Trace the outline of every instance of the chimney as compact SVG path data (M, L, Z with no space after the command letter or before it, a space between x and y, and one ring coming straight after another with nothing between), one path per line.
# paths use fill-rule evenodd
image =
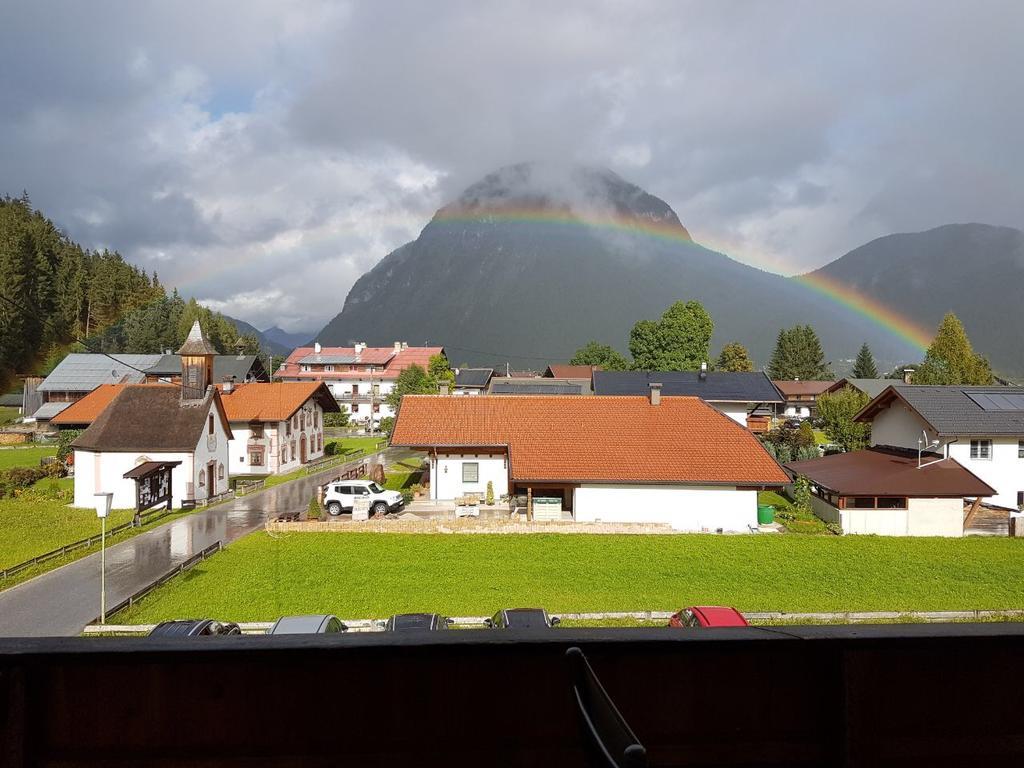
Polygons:
M401 350L404 351L408 349L408 343L406 342L402 342L401 345Z
M903 380L905 384L911 384L912 380L912 376L914 372L914 370L910 368L904 368L903 371Z
M321 344L319 342L315 342L314 345L314 354L319 355L321 354L322 348Z
M366 348L366 344L362 342L359 342L354 345L354 352L357 357L361 355L362 351Z
M660 404L661 396L662 383L650 383L650 405L656 406Z
M447 380L439 381L438 388L440 396L447 396L449 393L449 383Z
M394 351L396 354L402 351L402 343L398 341L394 341Z
M707 376L707 371L708 369L707 362L702 362L701 365L699 377L701 381L706 380Z
M225 394L230 394L234 389L234 377L227 377L224 381L222 387L222 392Z

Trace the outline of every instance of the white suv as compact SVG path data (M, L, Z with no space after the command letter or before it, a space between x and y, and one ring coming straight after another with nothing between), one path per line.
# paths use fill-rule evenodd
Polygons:
M370 515L383 515L390 511L396 511L404 505L404 500L401 494L395 491L385 490L373 481L359 480L339 480L331 483L325 495L325 507L330 515L335 516L352 511L356 497L367 497L370 503Z

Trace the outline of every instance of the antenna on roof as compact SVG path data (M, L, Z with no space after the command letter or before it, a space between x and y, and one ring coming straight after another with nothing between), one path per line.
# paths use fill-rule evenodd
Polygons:
M938 447L940 443L939 439L929 441L927 434L923 429L922 432L922 437L918 439L918 469L928 466L944 459L944 457L937 460L922 464L922 455L924 451L929 451L934 448Z

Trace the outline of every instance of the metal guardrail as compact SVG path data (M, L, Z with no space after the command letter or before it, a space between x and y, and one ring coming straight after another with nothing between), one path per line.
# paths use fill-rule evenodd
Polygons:
M133 605L152 591L176 576L187 570L223 548L220 539L200 552L184 561L148 585L113 606L107 613L111 616ZM96 617L88 624L95 624L100 618Z
M81 548L90 546L101 541L102 534L95 535L67 544L12 566L0 570L0 579L5 579L35 564L42 563ZM151 521L154 517L158 519L168 514L168 510L160 509L140 516L139 521L140 527ZM106 536L110 537L122 531L135 527L135 518L131 520L113 527L106 531Z

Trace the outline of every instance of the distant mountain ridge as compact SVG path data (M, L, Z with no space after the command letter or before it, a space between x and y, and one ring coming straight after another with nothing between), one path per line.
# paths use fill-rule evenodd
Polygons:
M311 332L304 332L290 333L285 331L279 327L275 326L262 331L263 337L269 341L282 345L290 350L308 344L314 334Z
M921 359L921 350L873 321L797 280L756 269L696 244L669 205L607 170L587 168L554 171L522 163L487 175L438 212L415 240L392 251L352 286L341 311L316 337L324 344L389 344L395 340L444 344L454 364L511 362L530 368L565 359L592 338L626 351L629 331L637 320L657 317L675 300L698 299L715 319L713 350L734 339L746 344L758 366L766 365L780 328L807 323L814 325L835 368L868 341L880 365ZM925 254L952 237L952 252L969 253L974 264L997 264L1001 272L988 275L985 282L995 300L983 313L992 327L1004 300L1020 299L1018 231L983 225L956 225L920 234L895 236L895 251L886 237L862 247L818 271L854 286L932 328L949 308L961 315L978 350L1004 372L1024 371L1024 351L1008 342L1024 330L1024 319L1003 317L1007 332L973 321L971 285L963 269L954 270L949 288L938 289L947 279L937 265L958 261L950 255L925 266ZM905 251L922 275L894 268ZM907 245L919 236L925 239L918 250ZM871 279L883 267L889 270L881 281ZM942 298L922 309L928 294ZM667 236L650 237L650 227Z

